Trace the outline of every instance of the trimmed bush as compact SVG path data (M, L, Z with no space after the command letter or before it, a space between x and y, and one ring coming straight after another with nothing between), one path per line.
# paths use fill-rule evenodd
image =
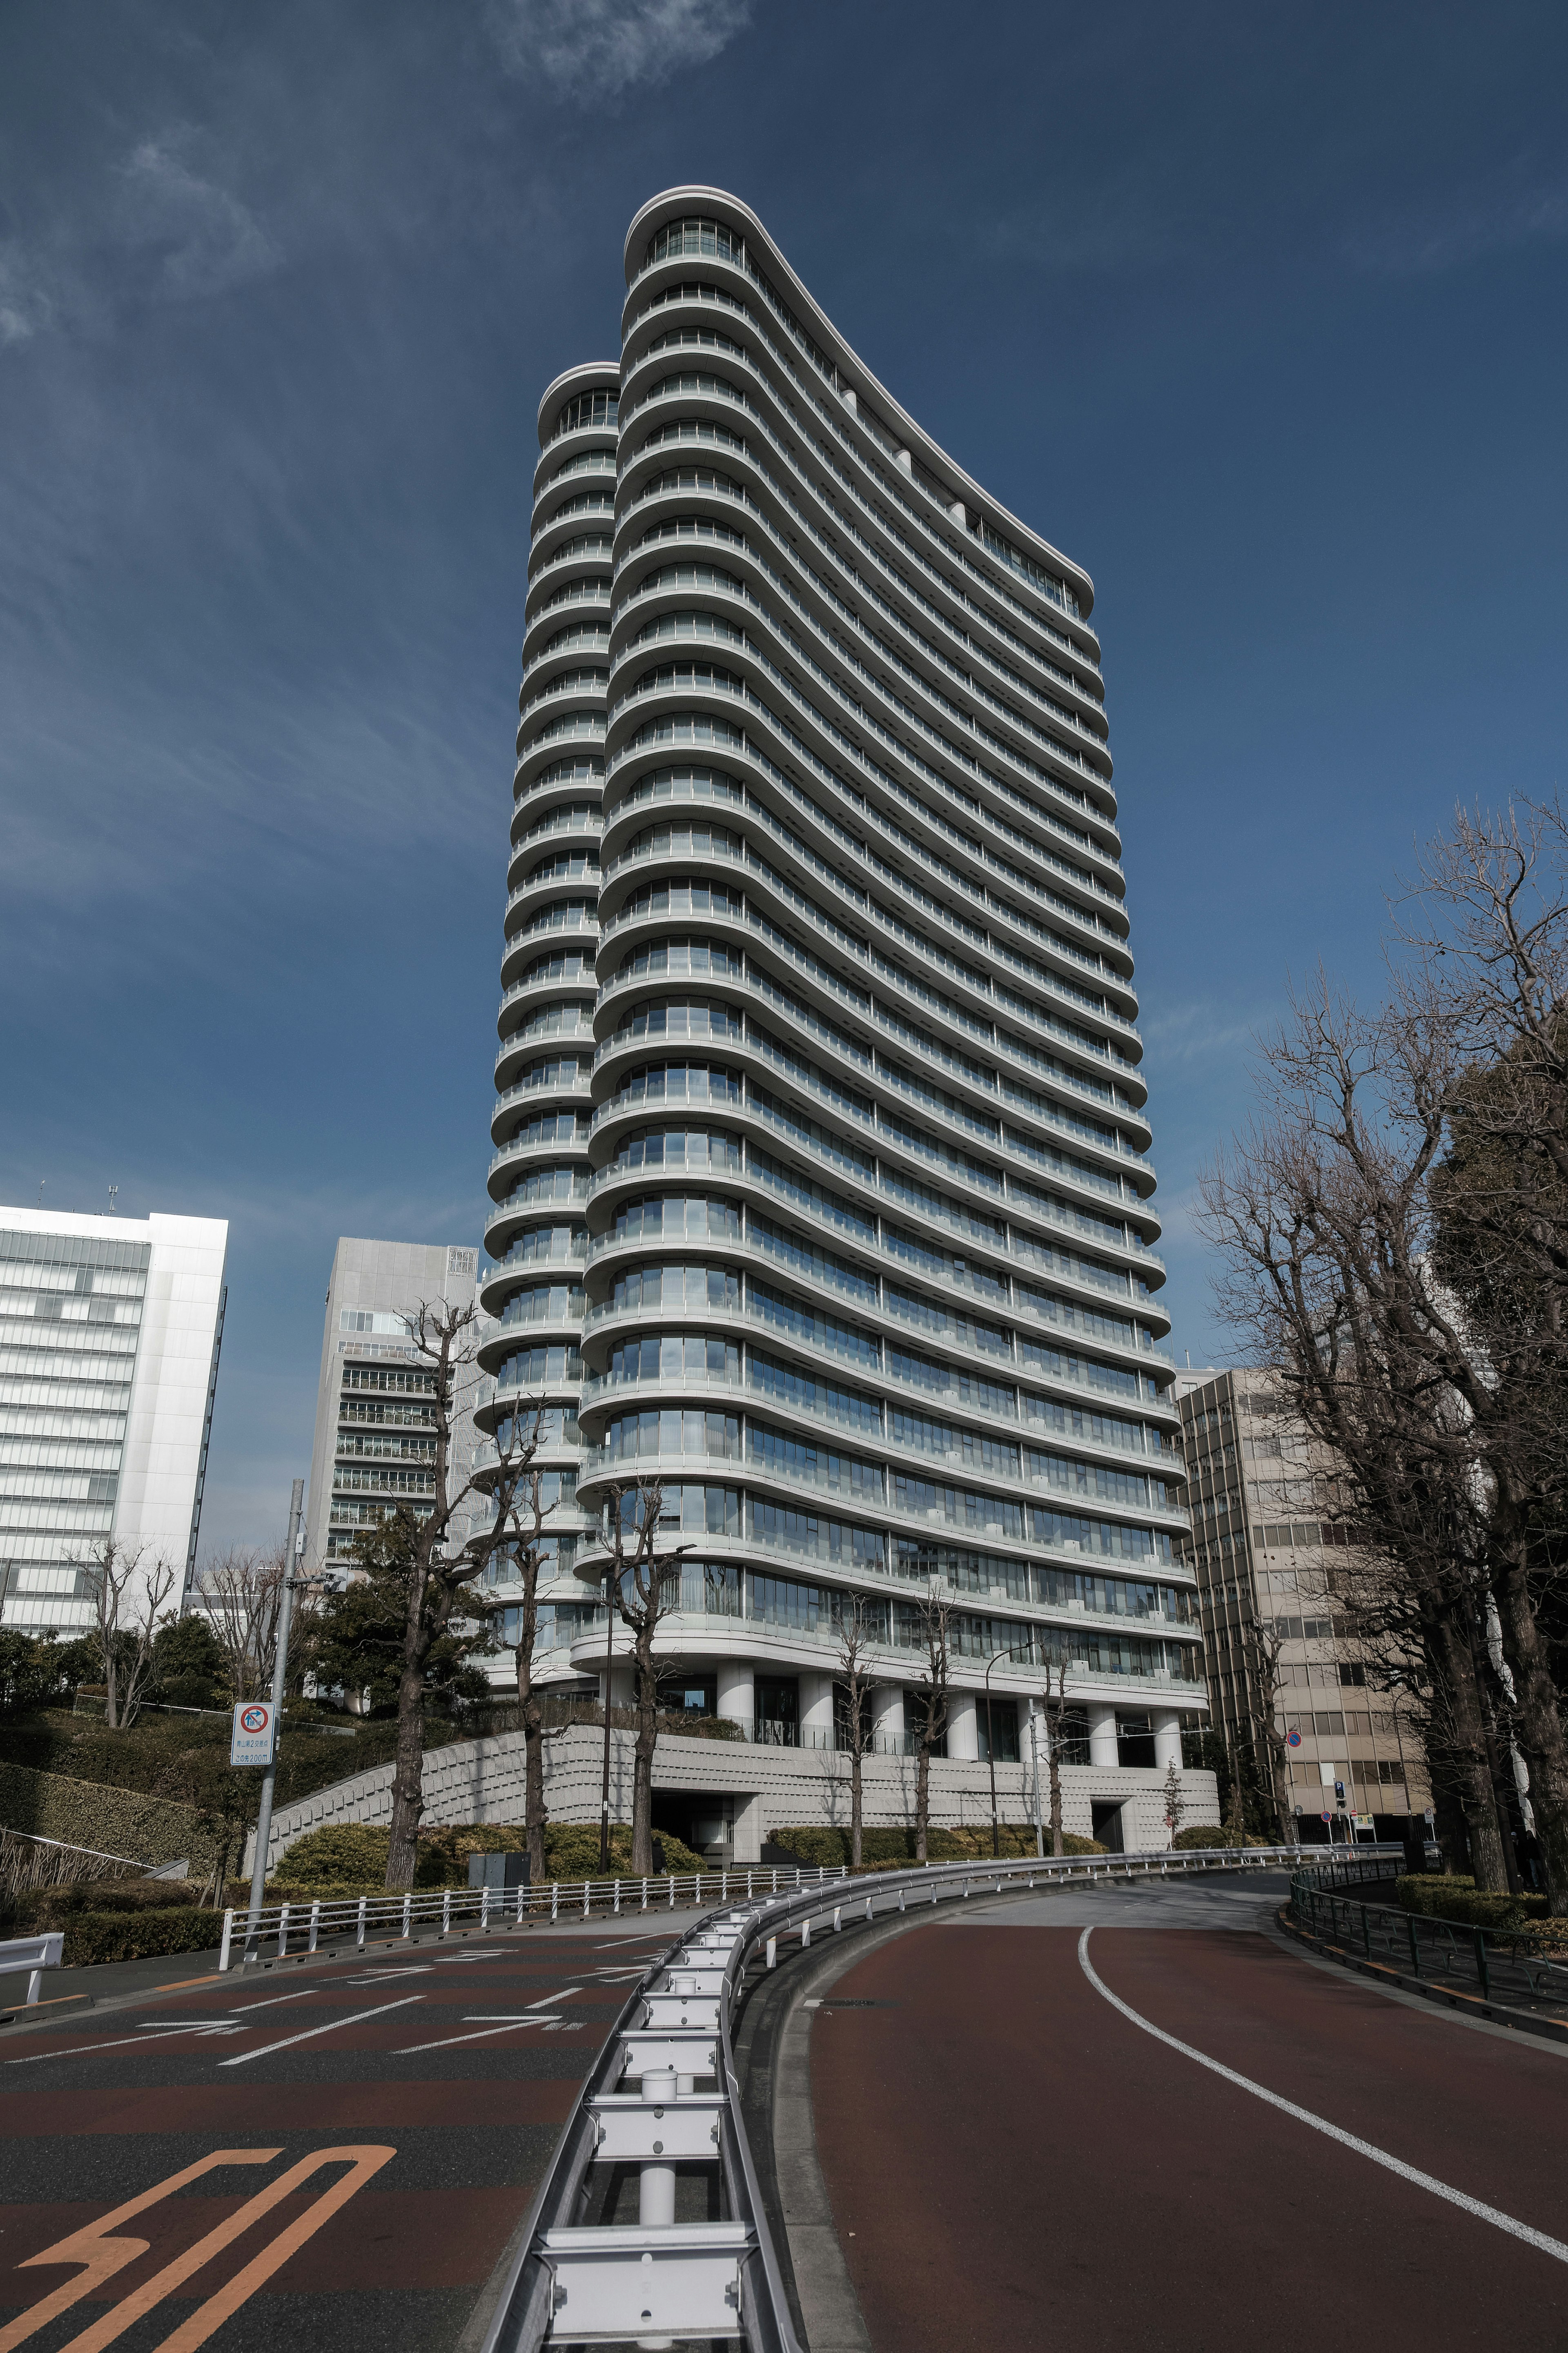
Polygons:
M1477 1890L1473 1879L1460 1875L1422 1874L1401 1876L1395 1880L1395 1902L1408 1912L1460 1925L1507 1933L1548 1917L1548 1899L1543 1895L1523 1894L1516 1897L1508 1894Z
M290 1843L280 1862L279 1878L286 1878L290 1885L384 1883L391 1837L388 1829L362 1824L347 1823L321 1827Z
M391 1831L382 1826L344 1824L322 1827L294 1842L280 1860L279 1875L268 1883L268 1902L384 1894ZM468 1856L474 1852L523 1852L527 1838L520 1825L438 1826L420 1832L414 1886L419 1891L468 1887ZM630 1828L623 1824L612 1828L610 1872L602 1874L599 1865L599 1832L597 1824L550 1824L545 1832L546 1880L578 1881L587 1878L632 1876ZM667 1871L684 1875L708 1867L687 1845L671 1836L660 1835ZM248 1902L248 1882L230 1881L230 1890L246 1887L246 1895L232 1894L234 1903Z
M849 1865L851 1835L847 1828L813 1825L780 1828L770 1834L771 1842L785 1850L804 1867L834 1868ZM916 1859L913 1828L868 1826L862 1835L863 1868L894 1869L911 1866ZM991 1831L988 1823L957 1830L932 1825L928 1834L928 1858L934 1862L991 1858ZM1033 1825L1000 1824L999 1842L1003 1859L1025 1859L1037 1852ZM1063 1835L1066 1854L1099 1854L1108 1851L1102 1844L1069 1832ZM1047 1855L1051 1852L1051 1835L1046 1831Z
M1179 1830L1173 1841L1173 1850L1184 1852L1222 1849L1261 1848L1271 1844L1269 1841L1228 1826L1215 1824L1193 1824Z
M221 1944L222 1915L186 1905L129 1914L123 1911L83 1911L66 1920L63 1966L77 1967L215 1949Z

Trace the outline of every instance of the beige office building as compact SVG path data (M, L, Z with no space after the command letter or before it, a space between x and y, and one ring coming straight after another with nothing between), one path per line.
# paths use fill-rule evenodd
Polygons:
M1287 1741L1290 1800L1304 1841L1346 1838L1352 1818L1362 1836L1403 1837L1407 1815L1430 1806L1430 1794L1420 1738L1398 1694L1377 1688L1384 1678L1357 1637L1350 1599L1343 1497L1333 1461L1282 1409L1277 1379L1267 1370L1204 1368L1179 1373L1175 1386L1187 1461L1193 1560L1197 1577L1213 1721L1234 1761L1250 1752L1266 1789L1269 1774L1267 1727L1270 1715ZM1280 1640L1279 1683L1271 1708L1254 1628L1271 1628Z

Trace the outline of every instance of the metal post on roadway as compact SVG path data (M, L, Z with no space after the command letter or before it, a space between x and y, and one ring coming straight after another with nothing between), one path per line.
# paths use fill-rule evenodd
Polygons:
M256 1958L259 1935L259 1918L265 1892L282 1705L286 1679L288 1645L298 1552L304 1543L301 1524L304 1480L293 1481L287 1542L283 1560L271 1697L273 1715L272 1759L264 1768L258 1817L245 1954L247 1963Z

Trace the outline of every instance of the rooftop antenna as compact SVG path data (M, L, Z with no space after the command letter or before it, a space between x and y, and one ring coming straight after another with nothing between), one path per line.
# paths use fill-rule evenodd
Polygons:
M1190 1348L1184 1351L1186 1369L1191 1369Z
M115 1204L118 1192L120 1188L118 1184L108 1187L109 1198L109 1212L110 1216L116 1214Z
M41 1178L39 1182L37 1207L41 1210L45 1187L46 1179Z

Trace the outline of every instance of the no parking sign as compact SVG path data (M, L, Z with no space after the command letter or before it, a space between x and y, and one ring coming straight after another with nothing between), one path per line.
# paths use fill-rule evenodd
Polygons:
M274 1758L276 1711L271 1702L256 1701L237 1704L234 1709L230 1760L231 1766L268 1766Z

